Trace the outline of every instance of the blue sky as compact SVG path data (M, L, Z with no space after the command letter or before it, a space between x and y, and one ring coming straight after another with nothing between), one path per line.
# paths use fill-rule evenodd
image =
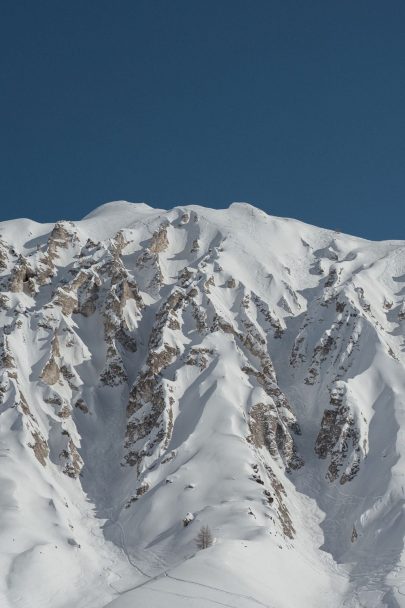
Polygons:
M0 220L23 216L42 221L78 219L103 202L120 199L142 201L165 208L184 203L196 203L213 207L226 207L233 201L247 201L275 215L287 216L370 238L405 238L405 3L401 0L315 0L144 0L78 0L3 0L0 5L0 163Z

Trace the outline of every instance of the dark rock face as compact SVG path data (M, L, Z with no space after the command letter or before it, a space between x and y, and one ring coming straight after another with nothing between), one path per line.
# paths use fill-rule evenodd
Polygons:
M340 476L340 485L351 481L359 470L360 462L360 449L359 445L360 433L348 403L345 384L339 382L330 393L330 404L335 407L324 411L320 430L315 443L315 453L321 458L330 460L326 477L331 481L335 481ZM347 467L345 471L340 475L343 467Z

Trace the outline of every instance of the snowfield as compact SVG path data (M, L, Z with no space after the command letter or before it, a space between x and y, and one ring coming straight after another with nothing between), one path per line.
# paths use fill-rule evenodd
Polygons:
M42 225L26 219L0 223L0 608L200 608L219 606L235 608L405 608L404 506L405 502L405 241L372 242L283 218L272 217L246 203L234 203L225 211L185 205L165 212L142 204L114 202L102 206L80 221ZM199 549L195 540L202 526L208 526L214 541L207 549Z

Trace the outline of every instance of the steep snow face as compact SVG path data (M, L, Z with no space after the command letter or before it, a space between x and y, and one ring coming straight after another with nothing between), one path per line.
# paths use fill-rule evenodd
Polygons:
M62 221L50 226L24 220L0 223L0 357L0 600L4 608L125 608L131 606L222 606L288 608L405 606L404 547L404 413L405 245L398 241L375 243L271 216L240 202L223 211L190 206L164 211L125 202L105 204L78 223ZM201 526L209 526L215 543L200 551L195 541Z

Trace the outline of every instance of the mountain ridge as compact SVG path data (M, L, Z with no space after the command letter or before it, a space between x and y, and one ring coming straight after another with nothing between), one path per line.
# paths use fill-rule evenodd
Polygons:
M405 588L403 573L404 498L402 452L404 397L405 241L369 241L284 218L274 218L246 203L235 203L223 211L185 204L168 211L122 201L100 206L80 221L41 225L14 220L0 224L1 320L0 448L3 458L0 528L2 541L0 595L6 607L35 606L102 608L107 605L124 608L137 600L151 606L217 604L282 608L293 606L402 607ZM212 547L199 552L194 542L201 525L208 525L217 539ZM35 583L51 572L42 588ZM288 582L294 572L294 589Z

